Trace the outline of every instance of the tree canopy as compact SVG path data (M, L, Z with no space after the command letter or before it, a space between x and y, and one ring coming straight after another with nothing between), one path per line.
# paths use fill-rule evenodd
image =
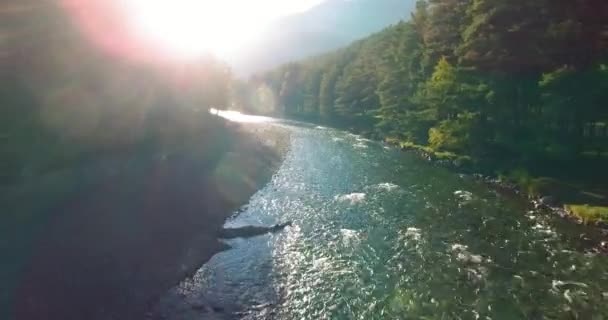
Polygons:
M314 120L359 131L377 138L388 138L419 144L427 144L438 150L482 157L508 158L515 161L531 159L569 159L608 151L608 89L608 2L597 0L560 1L538 0L528 1L476 0L420 0L411 18L340 50L285 65L269 72L256 76L253 85L266 84L279 98L278 104L286 116Z

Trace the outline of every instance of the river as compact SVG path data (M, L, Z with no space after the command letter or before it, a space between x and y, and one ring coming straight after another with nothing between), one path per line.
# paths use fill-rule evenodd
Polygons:
M581 240L585 229L548 213L533 211L525 200L513 195L502 194L468 176L458 174L425 162L415 156L339 130L261 118L235 118L241 122L262 122L291 129L291 147L282 166L267 186L259 191L226 225L230 227L249 225L268 225L291 221L293 225L276 234L226 241L232 248L215 256L190 279L184 281L165 295L155 309L158 316L171 319L608 319L608 261L607 256L586 252Z

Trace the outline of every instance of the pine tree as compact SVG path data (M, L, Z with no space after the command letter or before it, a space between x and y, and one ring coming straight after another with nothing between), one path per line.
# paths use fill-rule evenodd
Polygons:
M327 122L331 121L334 111L334 102L335 100L334 95L335 85L338 77L338 73L337 69L334 65L329 71L323 74L320 85L319 96L319 115L323 122Z
M425 26L423 36L425 45L426 57L428 63L434 65L442 57L446 57L452 63L456 62L455 50L460 44L462 40L462 31L466 17L466 11L472 0L429 0L429 10L428 20Z

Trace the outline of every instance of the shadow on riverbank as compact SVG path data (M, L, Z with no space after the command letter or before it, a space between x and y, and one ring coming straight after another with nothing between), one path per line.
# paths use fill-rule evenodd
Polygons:
M224 221L255 192L268 181L280 164L289 144L289 135L281 129L259 124L248 124L246 128L223 125L219 130L210 130L206 145L191 144L168 153L118 154L40 177L5 191L14 196L5 198L9 207L22 212L20 216L2 225L9 231L3 237L10 255L4 258L12 263L2 272L10 286L4 299L13 311L8 317L20 319L136 319L141 317L148 304L165 291L196 270L213 255L225 248L217 239ZM42 203L33 205L40 198Z

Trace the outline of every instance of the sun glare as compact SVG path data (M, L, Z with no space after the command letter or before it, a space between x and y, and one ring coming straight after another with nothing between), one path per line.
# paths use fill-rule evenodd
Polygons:
M194 56L208 52L224 57L234 56L250 42L261 36L268 25L273 21L283 16L305 10L317 4L322 0L219 0L122 0L131 24L138 34L176 54L186 56Z

